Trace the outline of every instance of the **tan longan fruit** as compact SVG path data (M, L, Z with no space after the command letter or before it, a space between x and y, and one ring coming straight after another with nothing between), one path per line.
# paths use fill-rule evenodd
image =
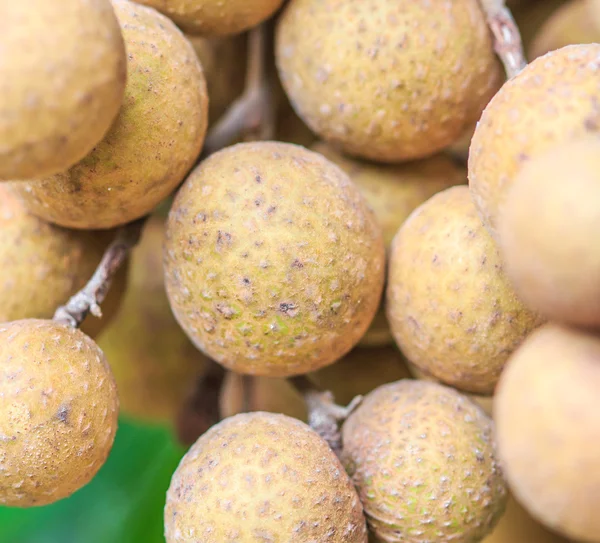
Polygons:
M441 1L436 3L408 0L291 0L284 9L276 28L276 61L283 85L300 117L323 139L338 146L347 153L382 162L396 162L429 156L453 143L471 123L477 120L486 104L502 83L504 75L492 47L492 39L478 0Z
M126 64L125 49L120 29L109 0L28 0L2 2L0 13L2 24L0 37L0 180L37 178L54 174L65 170L83 158L105 135L118 113L123 100L126 78Z
M204 36L220 36L238 34L258 25L273 16L284 0L144 0L138 0L139 3L155 8L169 17L181 28L191 34L198 34Z
M455 390L432 382L404 379L378 388L369 394L344 423L342 461L357 489L362 502L370 529L381 543L412 543L437 542L470 543L479 541L492 530L504 512L506 501L506 487L498 461L493 434L493 423L477 405Z
M597 247L596 234L600 228L600 137L564 143L532 158L518 173L499 213L499 231L500 249L506 271L520 297L526 304L551 320L586 327L600 327L600 251Z
M215 361L236 372L273 377L281 377L305 373L333 363L355 346L368 328L380 302L384 279L385 255L381 230L372 211L357 188L343 171L319 154L299 146L277 142L239 143L213 154L199 165L178 192L169 216L164 258L167 290L175 317L196 345Z
M480 215L493 237L497 238L498 218L499 210L517 173L530 158L559 144L600 130L600 110L597 103L597 98L600 87L600 44L569 45L538 58L530 64L518 75L507 82L486 107L473 137L469 158L469 181L471 193Z
M172 22L154 10L126 0L112 0L121 25L128 53L128 78L124 104L118 117L103 141L79 163L66 172L35 181L13 183L10 188L21 196L29 210L43 219L66 227L82 229L104 229L127 223L152 211L183 179L195 162L201 150L207 125L207 97L204 76L193 47Z
M50 319L58 307L63 305L91 279L106 249L115 236L114 231L98 232L69 230L47 223L28 213L18 199L13 196L5 185L0 187L0 276L0 323L28 318ZM105 300L102 304L102 319L89 314L82 324L82 331L91 337L96 337L114 316L120 306L127 282L127 265L119 270Z
M550 324L534 332L512 356L500 380L494 404L494 409L500 458L510 486L516 498L538 519L552 529L577 540L593 542L600 542L600 493L600 393L600 337Z
M479 218L466 186L456 186L439 193L415 210L395 236L391 251L386 302L388 319L396 342L408 360L440 381L465 391L482 395L492 394L498 378L509 355L531 331L541 324L542 319L524 306L517 296L504 272L497 248Z
M165 534L167 543L223 543L227 541L305 543L323 542L332 543L367 543L366 525L362 506L353 485L339 461L326 442L305 424L293 418L278 414L257 412L249 414L239 414L223 421L201 436L184 457L172 478L165 509Z
M67 497L88 483L103 465L111 449L117 428L118 400L115 382L103 353L90 338L80 331L49 320L29 319L0 324L0 504L19 507L46 505Z
M107 356L118 387L122 414L131 418L155 423L172 424L189 391L206 369L207 359L189 340L173 317L165 291L162 263L162 246L164 239L165 219L154 214L145 226L140 243L132 252L128 289L120 310L100 338L99 345Z

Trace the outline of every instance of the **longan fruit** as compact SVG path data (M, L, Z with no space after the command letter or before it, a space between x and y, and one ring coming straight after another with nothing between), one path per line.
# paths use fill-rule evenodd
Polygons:
M549 324L534 332L512 356L499 382L494 407L499 454L509 484L516 498L528 509L531 514L550 528L579 541L600 542L600 496L598 492L600 485L600 380L600 336Z
M109 0L29 0L25 2L2 2L0 13L2 28L0 35L0 49L3 53L0 62L0 180L27 179L51 175L65 170L83 158L104 136L119 112L123 99L126 80L126 64L125 49L120 29Z
M579 137L598 133L600 128L600 110L597 103L597 97L600 86L600 44L583 44L566 46L536 59L518 75L507 82L486 107L472 139L468 164L470 190L480 216L493 237L497 240L498 213L517 174L530 158L562 143Z
M478 0L460 0L436 2L405 0L291 0L284 9L276 25L276 61L282 83L296 111L308 126L324 140L337 145L346 153L381 162L397 162L429 156L453 143L469 125L478 119L484 107L503 81L502 68L493 51L491 36Z
M393 241L390 259L386 300L387 316L396 342L408 360L427 373L445 383L465 391L482 395L491 395L507 358L529 333L543 322L542 318L525 307L517 296L504 272L497 248L479 218L466 186L456 186L439 193L417 208L402 226Z
M117 119L104 139L80 162L66 172L35 181L11 183L11 189L21 197L30 211L44 220L66 227L81 229L107 229L130 222L151 212L184 178L197 159L203 143L207 125L207 97L205 80L196 54L190 43L171 21L154 10L126 0L112 0L122 29L128 53L128 78L124 104Z
M0 504L18 507L26 507L46 505L67 497L88 483L104 463L111 449L117 428L118 400L115 382L103 353L90 338L80 331L49 320L26 319L0 325Z
M385 253L381 229L373 213L357 188L343 171L322 156L299 146L277 142L255 142L234 145L211 155L191 174L177 194L169 216L164 257L167 291L175 317L194 343L211 358L235 372L273 377L284 377L308 372L330 364L351 350L368 328L380 302L384 278Z

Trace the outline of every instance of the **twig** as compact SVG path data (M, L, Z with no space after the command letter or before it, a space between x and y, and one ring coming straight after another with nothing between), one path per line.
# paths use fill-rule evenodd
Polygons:
M104 300L110 288L114 277L127 258L131 249L136 245L140 237L146 218L130 223L119 230L113 242L109 245L92 277L83 289L70 298L66 305L59 307L54 314L54 320L75 328L79 327L89 313L98 318L102 317L100 305Z
M481 5L485 13L491 31L494 37L494 48L504 65L507 76L509 79L515 76L528 65L523 49L521 36L518 28L510 11L506 6L504 0L480 0Z

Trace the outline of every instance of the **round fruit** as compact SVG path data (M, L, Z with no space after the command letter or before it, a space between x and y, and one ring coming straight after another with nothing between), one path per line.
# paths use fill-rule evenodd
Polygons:
M386 304L390 325L396 342L408 359L425 372L454 387L477 394L492 394L498 378L509 355L533 329L541 324L541 318L527 309L517 297L503 270L498 250L479 219L466 186L458 186L446 190L434 196L416 210L400 229L393 242L390 260Z
M117 115L122 103L126 78L126 62L124 45L119 26L109 0L29 0L25 2L3 2L0 11L2 30L0 34L0 49L4 52L0 61L0 179L26 179L54 174L65 170L83 158L105 135Z
M104 229L129 222L150 212L182 181L200 153L207 125L207 99L205 82L201 67L192 46L171 21L151 9L126 0L114 0L114 7L122 28L128 53L128 78L124 104L117 119L102 142L84 159L68 171L37 181L13 183L12 187L23 199L31 212L46 220L66 227L86 229Z
M244 376L232 372L228 372L223 385L220 398L220 412L223 419L245 411L245 407L249 411L262 411L283 414L306 422L308 418L306 404L301 394L285 378L253 377ZM244 379L250 379L250 393L247 406L244 405Z
M517 292L526 304L552 320L587 327L600 327L600 252L597 248L595 234L600 228L600 209L597 204L600 199L600 138L568 142L532 158L519 172L500 211L499 234L501 253L508 277L512 280Z
M210 36L237 34L258 25L272 16L282 4L283 0L141 0L137 0L141 3L157 9L169 17L180 27L189 33Z
M409 0L290 0L276 27L276 60L283 85L300 117L324 140L335 143L348 153L382 162L395 162L429 156L453 143L479 115L503 80L503 73L492 47L492 39L478 0L460 0L432 3Z
M226 541L279 541L288 543L367 543L367 533L361 504L349 478L326 442L301 421L282 415L258 412L236 415L214 426L197 441L183 458L171 481L165 511L165 532L167 543L222 543Z
M598 90L600 86L600 44L567 46L538 58L530 64L517 76L506 83L487 106L476 129L471 145L469 160L469 182L472 195L481 217L493 236L497 239L498 216L500 208L517 173L531 157L561 143L581 136L600 132L600 109L597 102Z
M172 316L164 285L164 275L162 265L162 248L165 219L154 215L146 225L140 244L133 250L128 289L121 307L114 320L102 335L99 342L109 361L118 387L122 413L133 418L164 423L172 423L188 391L205 370L207 361L204 355L194 347Z
M421 543L427 541L449 541L460 543L479 541L492 530L504 511L506 500L506 488L496 456L492 422L479 407L457 391L432 382L409 380L402 380L378 388L369 394L343 425L343 445L342 460L359 493L370 528L382 542Z
M79 330L69 328L52 321L31 319L11 322L0 325L0 380L2 387L0 398L0 503L9 506L24 507L45 505L67 497L88 483L104 463L112 446L117 426L118 406L117 390L109 367L102 352L94 342Z
M320 155L295 145L273 142L238 144L213 154L192 173L177 195L169 217L165 250L166 285L172 308L180 324L197 346L213 359L236 372L276 377L305 373L327 365L342 357L359 341L372 320L380 301L384 277L384 249L381 231L372 212L355 186L339 168Z
M511 358L500 381L494 405L499 453L511 488L517 498L532 514L549 527L578 540L594 542L600 541L599 492L600 484L600 385L600 337L548 324L534 333Z
M0 229L2 241L0 245L0 323L28 318L50 319L58 307L64 304L89 281L96 269L108 245L114 237L115 232L94 232L69 230L49 224L28 213L18 199L12 195L4 184L0 188ZM103 317L99 319L90 314L82 324L82 331L91 337L97 336L118 310L125 290L127 274L125 266L119 271L102 307Z

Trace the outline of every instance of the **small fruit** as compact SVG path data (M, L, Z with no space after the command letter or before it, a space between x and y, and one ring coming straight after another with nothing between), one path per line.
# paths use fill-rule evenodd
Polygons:
M600 386L600 337L551 324L543 327L530 336L511 358L500 381L494 405L499 453L508 481L515 496L534 516L549 527L577 540L593 542L600 542L600 496L598 492L600 485Z
M127 223L152 211L183 179L199 155L207 126L207 103L206 86L201 67L193 48L172 22L154 10L126 0L113 0L114 8L122 28L128 54L128 78L124 104L117 119L104 139L80 162L66 172L35 181L12 183L11 189L19 194L31 212L47 221L71 228L86 229L104 229Z
M213 154L190 175L177 195L169 216L164 258L167 290L173 311L180 324L197 346L213 359L235 372L274 377L288 376L318 369L342 357L359 341L372 320L380 301L384 277L384 250L381 230L372 212L358 190L340 169L320 155L295 145L273 142L238 144Z
M508 193L499 215L499 236L501 252L507 273L520 297L526 304L552 320L584 327L600 327L600 252L597 248L595 234L600 228L600 137L591 139L572 141L535 156L521 169Z
M530 158L564 142L600 131L600 109L597 102L597 94L600 87L600 44L586 44L566 46L536 59L519 74L504 85L485 109L472 140L469 159L469 182L471 193L480 215L493 237L497 239L498 213L518 172Z
M282 4L283 0L141 0L137 0L142 4L155 8L171 18L179 27L192 34L199 34L203 36L218 36L238 34L260 24L272 16Z
M492 393L508 356L543 319L527 309L517 297L503 270L498 250L480 220L466 186L456 186L437 194L417 209L399 230L393 242L389 267L386 303L388 318L396 342L407 358L422 370L445 383L468 392L487 395Z
M29 319L0 324L0 380L2 387L0 398L0 503L8 506L23 507L46 505L67 497L88 483L104 463L112 446L117 426L118 406L117 390L110 369L102 352L94 342L82 332L51 321Z
M69 230L49 224L28 213L18 199L3 184L0 188L0 229L1 235L0 254L0 323L28 318L50 319L58 307L63 305L91 279L108 245L114 237L115 232L94 232ZM127 270L125 265L117 274L106 299L102 305L102 319L89 315L81 326L82 331L91 337L97 336L118 310L126 287Z
M492 530L504 511L506 500L506 489L496 457L492 422L479 407L457 391L432 382L409 380L403 380L380 387L369 394L343 425L343 445L342 460L356 487L363 504L369 527L381 542L423 543L427 541L449 541L460 543L479 541Z
M350 154L382 162L396 162L429 156L453 143L479 115L503 80L503 73L492 47L492 39L478 0L459 0L435 3L406 0L290 0L276 26L276 61L282 83L297 113L316 134Z
M101 336L99 345L107 356L118 387L122 414L134 418L159 423L172 423L188 391L205 370L207 362L206 357L190 342L173 317L165 291L162 263L162 244L164 240L165 219L156 215L146 223L141 241L132 254L128 288L121 307L112 323Z
M267 541L291 543L367 543L366 527L361 504L351 482L337 458L324 440L302 422L284 415L257 412L250 414L240 414L223 421L201 436L184 457L173 477L168 491L165 512L165 534L167 543L222 543L226 541Z
M0 13L2 28L0 35L0 49L3 53L0 62L0 180L15 179L27 179L51 175L65 170L83 158L105 135L117 115L123 100L126 78L126 64L125 49L119 26L109 0L29 0L25 2L2 2Z

